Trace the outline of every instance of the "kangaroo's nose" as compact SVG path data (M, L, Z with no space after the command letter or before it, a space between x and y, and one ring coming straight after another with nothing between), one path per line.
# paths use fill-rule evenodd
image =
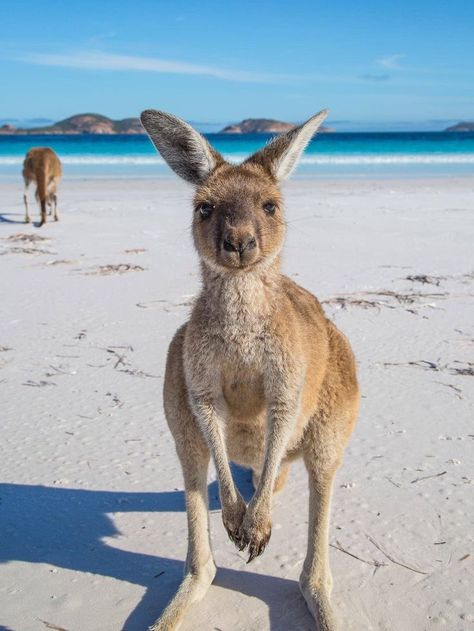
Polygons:
M256 245L256 240L254 236L249 235L243 238L234 238L230 235L227 235L223 241L223 248L227 251L234 251L242 254L245 250L254 248Z

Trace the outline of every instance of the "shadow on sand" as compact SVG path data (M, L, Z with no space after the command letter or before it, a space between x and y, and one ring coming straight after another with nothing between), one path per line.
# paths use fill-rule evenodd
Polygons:
M180 512L185 510L184 492L116 492L94 491L13 484L0 484L0 563L19 561L30 563L46 563L63 568L111 577L145 587L145 593L141 601L130 614L123 627L123 631L143 631L156 619L176 590L184 571L184 561L126 551L112 547L103 542L103 538L120 534L110 516L116 512ZM282 631L291 628L305 631L314 628L295 581L248 572L219 568L214 584L218 586L260 599L268 605L271 631ZM248 472L234 469L234 478L247 501L253 492ZM220 509L217 485L214 481L209 486L210 509ZM295 627L290 622L296 618L303 623Z
M0 213L0 223L15 224L22 224L26 225L23 217L24 216L17 213ZM21 217L21 219L13 219L9 217ZM1 631L1 627L0 626L0 631Z

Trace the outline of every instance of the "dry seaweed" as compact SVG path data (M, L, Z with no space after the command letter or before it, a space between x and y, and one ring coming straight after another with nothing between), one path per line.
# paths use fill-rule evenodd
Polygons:
M419 574L426 575L429 573L417 569L410 566L397 560L383 549L380 544L373 539L369 534L367 537L376 548L389 560L393 563L400 566Z
M120 263L122 264L111 264L94 267L83 271L79 269L79 273L86 275L94 275L107 276L116 274L121 275L126 273L133 272L145 271L145 268L139 265L135 265Z
M6 238L6 240L16 242L23 242L34 243L39 242L50 241L50 238L46 237L33 233L17 233L13 234Z

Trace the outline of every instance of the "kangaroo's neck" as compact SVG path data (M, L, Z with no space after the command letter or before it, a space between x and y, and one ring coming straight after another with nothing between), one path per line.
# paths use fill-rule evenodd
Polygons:
M234 326L256 328L274 312L276 297L279 289L281 276L279 257L267 267L235 272L219 271L210 268L203 262L202 267L202 277L203 283L202 296L205 301L208 312L213 314L212 320L220 325L228 324Z

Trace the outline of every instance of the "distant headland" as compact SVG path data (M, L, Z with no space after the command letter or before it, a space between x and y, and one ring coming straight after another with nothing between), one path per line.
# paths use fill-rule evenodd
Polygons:
M474 122L469 122L463 121L465 122L460 122L445 129L445 131L450 132L473 132L474 130Z
M249 118L251 119L245 119L239 123L230 125L223 128L220 133L231 134L263 134L284 133L296 127L297 126L293 123L286 122L270 119L255 118L257 119ZM323 126L319 128L319 132L332 132L335 131L331 128Z
M51 125L28 128L17 128L12 125L7 124L0 127L0 134L7 135L31 135L33 134L56 135L64 134L69 135L82 135L87 134L102 135L125 134L146 134L138 118L128 118L120 120L113 120L105 116L97 114L85 113L87 114L78 114L65 119Z

